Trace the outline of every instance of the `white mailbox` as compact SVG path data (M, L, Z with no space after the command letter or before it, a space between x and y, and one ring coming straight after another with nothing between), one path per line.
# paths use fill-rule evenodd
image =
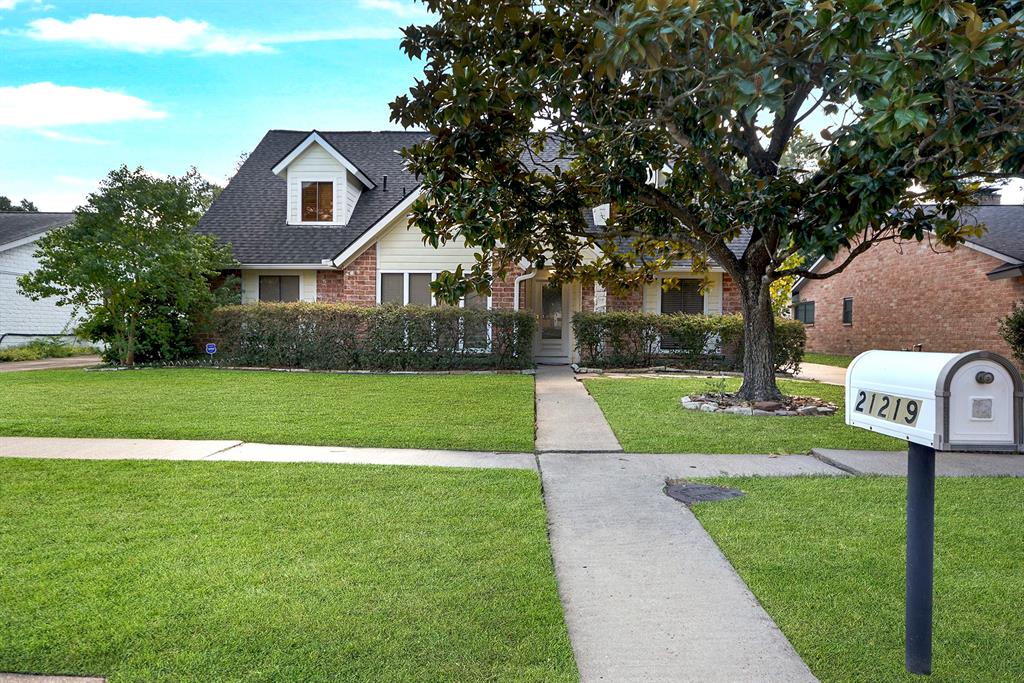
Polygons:
M859 355L851 362L846 375L846 422L851 425L878 432L943 451L1023 451L1022 422L1024 418L1024 386L1019 372L1008 360L994 353L975 351L958 354L884 351L868 351Z

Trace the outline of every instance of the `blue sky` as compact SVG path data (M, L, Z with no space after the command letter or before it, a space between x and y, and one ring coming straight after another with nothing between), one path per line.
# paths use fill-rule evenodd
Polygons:
M109 170L122 164L140 165L156 173L178 175L194 164L209 179L223 183L243 153L252 149L268 129L381 130L397 128L390 122L388 102L406 91L423 67L407 58L399 49L400 27L428 19L422 7L406 0L347 0L315 2L237 0L157 2L93 2L50 0L0 0L0 189L0 195L33 200L41 210L72 210Z
M388 103L409 88L422 65L408 60L399 48L402 26L430 21L423 7L408 0L205 0L107 2L76 0L0 0L0 195L33 200L41 210L68 211L79 205L107 172L120 165L142 166L155 173L180 175L193 165L212 181L224 184L244 152L251 151L267 129L380 130L397 128L390 122ZM1004 191L1004 202L1022 203L1024 182L1016 181Z

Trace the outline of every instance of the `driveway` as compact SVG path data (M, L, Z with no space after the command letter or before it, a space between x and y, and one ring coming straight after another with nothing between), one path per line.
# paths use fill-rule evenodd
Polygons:
M839 367L821 364L803 362L800 366L800 372L795 375L795 379L806 380L813 380L829 384L845 386L846 368Z
M8 362L0 363L0 372L13 372L34 370L59 369L89 367L100 363L102 358L98 355L89 355L87 356L77 356L65 358L54 358L28 361Z

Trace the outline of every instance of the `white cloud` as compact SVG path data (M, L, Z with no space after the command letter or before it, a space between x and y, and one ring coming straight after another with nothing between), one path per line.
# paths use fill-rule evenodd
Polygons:
M54 140L79 144L91 144L98 145L107 144L107 141L96 138L85 136L80 136L68 134L53 130L40 128L33 131L43 137Z
M149 17L116 16L93 13L85 17L67 22L51 18L38 19L29 23L28 37L41 41L78 43L95 47L117 49L140 53L149 52L182 51L204 53L235 54L273 51L270 47L250 38L231 35L219 31L206 22L189 19L175 20L165 16Z
M264 44L277 44L356 40L385 40L401 38L402 34L398 27L353 27L351 28L316 30L282 34L271 35L260 37L259 41Z
M11 10L15 8L18 4L24 4L25 0L0 0L0 10ZM27 0L32 4L39 4L40 0Z
M381 10L402 18L425 18L430 16L430 12L424 4L416 3L404 2L400 0L359 0L359 6L366 9Z
M28 128L36 130L68 125L165 118L168 114L155 108L152 104L137 97L100 88L85 88L73 86L62 86L49 82L41 82L18 86L0 87L0 127Z

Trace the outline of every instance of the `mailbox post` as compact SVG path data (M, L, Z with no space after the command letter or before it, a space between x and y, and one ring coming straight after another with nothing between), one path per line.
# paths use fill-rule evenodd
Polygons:
M997 354L981 351L953 354L911 352L867 351L853 359L846 374L846 423L908 441L907 497L906 620L905 661L908 672L925 675L931 673L935 510L935 451L986 451L1019 452L1024 450L1024 384L1015 366Z

